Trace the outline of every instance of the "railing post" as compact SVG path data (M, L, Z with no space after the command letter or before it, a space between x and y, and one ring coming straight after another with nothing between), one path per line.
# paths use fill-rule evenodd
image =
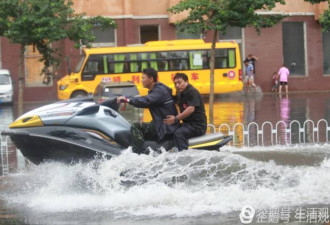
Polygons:
M256 122L252 122L250 123L249 123L247 128L248 134L248 147L250 147L250 139L249 141L250 138L249 136L250 132L249 134L250 128L251 125L255 125L257 130L257 146L259 143L259 128L257 123Z
M221 131L222 127L226 127L228 131L228 135L230 135L234 136L234 132L230 131L230 126L227 124L221 124L218 129L221 134ZM234 145L235 140L234 139L236 138L233 138L233 140L229 142L232 142Z
M271 122L267 121L263 123L262 126L262 146L264 146L264 126L268 124L270 125L271 132L270 136L271 134L271 144L273 147L273 126Z
M236 123L233 127L233 134L235 138L236 134L236 127L238 126L242 126L243 134L242 141L244 142L242 143L244 147L245 143L245 135L248 135L248 132L246 131L245 130L244 124L240 123ZM233 143L234 145L235 147L236 145L236 141L235 139Z
M209 124L206 126L211 127L212 132L210 133L214 133L216 129L214 125L213 124Z
M280 143L278 139L278 128L279 124L284 124L284 130L286 130L286 122L284 121L279 121L277 122L275 128L276 126L276 136L275 134L276 140L276 144L279 144ZM286 131L284 133L286 136ZM285 141L286 143L286 140Z
M290 144L292 144L292 125L295 123L297 123L299 127L298 128L298 136L299 134L298 140L299 144L301 144L300 131L301 125L299 121L298 120L295 120L291 121L289 126L290 128Z
M9 168L8 151L8 145L7 138L9 137L3 137L0 132L0 148L1 164L2 176L10 174L9 173Z
M317 123L317 142L320 143L319 137L320 129L319 131L319 126L321 122L324 122L326 127L325 132L326 138L326 142L328 142L328 122L324 119L320 119Z
M315 143L314 138L314 122L311 120L306 120L303 125L304 131L304 143L306 143L306 134L305 129L306 131L306 125L307 123L311 123L313 127L312 130L312 139L313 143Z

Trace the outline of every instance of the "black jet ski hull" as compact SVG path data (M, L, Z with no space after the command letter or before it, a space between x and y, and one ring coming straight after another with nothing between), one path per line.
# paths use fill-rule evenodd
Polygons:
M103 157L110 158L119 155L123 149L113 141L102 139L90 134L84 130L77 128L49 126L51 127L22 128L18 129L10 129L12 130L2 132L2 135L8 135L16 146L28 160L35 164L39 164L45 161L58 161L67 163L90 160L96 157Z
M17 128L2 132L2 135L8 135L16 146L28 160L35 164L39 164L46 161L58 161L68 163L83 161L87 161L99 157L104 157L108 159L114 156L118 156L127 146L118 145L123 141L116 142L98 131L79 128L75 128L63 126L45 126L43 127ZM217 150L232 140L232 136L224 136L220 133L214 133L198 137L189 140L189 148L207 150ZM149 147L156 151L157 151L162 147L169 151L172 147L172 141L168 140L160 143L152 141L146 141L144 147L145 151L141 152L147 154L149 153ZM118 135L118 140L125 139L130 139L129 134L124 132Z

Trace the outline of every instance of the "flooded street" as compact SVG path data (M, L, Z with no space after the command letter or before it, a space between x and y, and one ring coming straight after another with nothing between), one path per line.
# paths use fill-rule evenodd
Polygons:
M70 165L54 162L44 163L38 166L27 162L22 163L22 156L18 154L11 158L12 164L10 176L0 177L0 224L96 224L100 225L111 224L151 224L155 225L176 224L196 224L200 225L217 224L227 225L247 223L245 224L325 224L329 223L330 169L330 144L306 144L300 145L287 145L242 147L224 146L220 152L191 150L174 154L168 153L144 155L136 155L127 150L121 155L111 160L95 160L88 163L79 163ZM227 95L217 96L214 108L215 128L225 123L231 127L238 123L247 124L255 122L259 125L267 121L273 124L283 120L286 125L295 120L302 124L308 120L316 122L322 119L330 123L330 93L292 93L288 95L269 94ZM6 129L17 116L15 106L0 106L0 130ZM25 112L39 106L34 104L25 106ZM240 216L242 208L248 210ZM249 213L253 214L250 222ZM208 110L207 98L205 101Z

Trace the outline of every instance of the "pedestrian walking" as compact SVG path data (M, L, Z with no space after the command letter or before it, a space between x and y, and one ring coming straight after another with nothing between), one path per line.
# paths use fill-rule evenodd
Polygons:
M256 85L254 83L254 73L253 66L250 62L249 64L249 60L246 59L244 62L245 66L245 77L244 82L246 89L247 92L249 92L250 85L251 86L254 88L254 89L256 93Z

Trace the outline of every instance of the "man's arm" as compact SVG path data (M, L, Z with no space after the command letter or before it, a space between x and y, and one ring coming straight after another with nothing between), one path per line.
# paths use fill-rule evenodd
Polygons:
M188 106L184 111L176 116L172 115L167 116L167 118L163 120L164 123L170 125L176 122L184 119L191 115L195 110L195 106Z
M169 124L173 124L173 123L184 119L188 117L195 111L195 107L201 106L199 105L202 104L199 100L199 94L197 90L196 90L192 92L191 92L187 99L188 100L187 102L188 106L184 111L180 113L176 116L170 115L171 116L167 116L167 118L163 120L164 123Z
M127 103L139 108L148 108L152 105L159 104L161 104L166 101L166 96L165 94L160 92L156 90L152 92L145 96L134 97L130 98L127 99ZM125 97L123 96L119 97L118 96L117 101L118 103L124 101Z

